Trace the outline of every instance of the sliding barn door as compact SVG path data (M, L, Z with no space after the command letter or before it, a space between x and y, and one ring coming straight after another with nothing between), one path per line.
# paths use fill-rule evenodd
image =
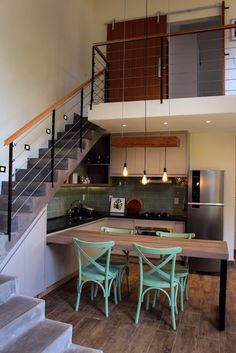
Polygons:
M166 38L163 38L162 46L163 50L161 55L161 40L159 37L155 38L146 38L149 36L162 33L166 33L167 23L166 16L161 16L128 21L116 23L112 26L110 23L107 28L107 41L120 40L124 40L121 42L107 45L107 57L109 64L109 102L124 101L135 101L149 99L160 99L161 83L161 56L162 58L162 86L163 98L167 98L168 90L167 84L168 82L168 43ZM123 41L131 38L135 40L125 41ZM134 39L141 38L137 40Z

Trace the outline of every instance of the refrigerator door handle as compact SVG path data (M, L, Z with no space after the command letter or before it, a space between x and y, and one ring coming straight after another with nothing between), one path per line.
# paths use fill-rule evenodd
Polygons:
M224 203L209 203L193 202L189 202L186 204L190 205L201 206L224 206Z

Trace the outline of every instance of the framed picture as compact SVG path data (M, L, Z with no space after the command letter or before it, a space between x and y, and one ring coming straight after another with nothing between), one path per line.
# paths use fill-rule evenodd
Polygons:
M125 209L125 198L119 197L112 197L110 203L110 215L124 215Z
M236 40L236 28L232 28L231 31L231 40ZM235 24L236 26L236 18L230 20L231 24Z

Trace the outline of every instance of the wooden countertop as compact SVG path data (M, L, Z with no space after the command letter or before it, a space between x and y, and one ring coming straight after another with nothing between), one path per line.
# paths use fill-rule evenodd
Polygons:
M224 260L228 260L228 249L226 241L205 240L199 239L177 239L163 238L152 236L130 235L105 233L97 231L92 231L75 229L57 232L47 236L47 244L55 244L68 245L72 244L72 237L79 238L80 240L91 241L106 241L113 240L115 243L115 250L132 250L132 244L137 243L144 246L151 247L173 247L178 246L182 247L182 255L200 258L204 258Z

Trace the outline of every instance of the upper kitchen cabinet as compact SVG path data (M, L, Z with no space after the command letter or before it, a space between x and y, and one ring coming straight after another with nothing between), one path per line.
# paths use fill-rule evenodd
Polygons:
M178 137L180 141L180 147L172 147L166 148L166 164L168 176L186 176L188 171L188 135L184 133L173 134ZM165 147L154 147L152 148L146 148L146 171L148 176L162 176L165 160ZM143 174L144 166L144 148L137 147L139 148L127 148L127 163L129 174L129 176L140 176ZM120 176L122 175L124 160L125 162L125 148L120 148L111 146L111 151L110 162L111 160L110 169L110 176Z

